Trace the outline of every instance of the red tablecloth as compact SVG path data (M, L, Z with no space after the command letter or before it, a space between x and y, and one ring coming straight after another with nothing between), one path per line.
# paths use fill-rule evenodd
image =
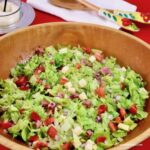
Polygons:
M32 23L33 25L36 24L51 22L57 22L64 21L64 20L58 17L36 10L36 17L33 23ZM134 36L138 37L143 40L150 44L150 25L146 25L138 24L138 26L139 26L141 30L138 32L137 33L133 33ZM145 12L150 12L150 0L125 0L131 3L136 5L138 7L138 11ZM150 138L146 140L141 143L140 145L133 148L130 150L149 150L150 148ZM1 145L0 146L0 150L9 150ZM22 1L27 1L25 0L24 0Z

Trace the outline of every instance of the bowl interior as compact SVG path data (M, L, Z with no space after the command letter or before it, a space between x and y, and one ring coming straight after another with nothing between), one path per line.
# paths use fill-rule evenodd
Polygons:
M119 63L124 66L130 66L134 70L140 74L144 79L148 83L146 89L150 90L150 59L150 46L140 40L120 31L114 30L113 29L100 26L84 24L74 23L55 23L51 24L46 24L34 26L26 29L20 30L14 33L5 36L0 38L0 62L1 66L0 73L0 78L7 78L9 74L10 69L15 66L18 61L26 58L32 53L35 48L39 46L44 47L51 45L60 44L66 44L79 45L89 47L102 49L106 55L111 56L109 55L116 57ZM119 148L124 149L131 147L135 144L139 143L150 135L150 115L148 115L148 118L140 122L138 127L125 138L124 144L129 143L124 147L120 147L120 145L114 148L115 149ZM145 110L150 114L150 100L148 100L146 105Z

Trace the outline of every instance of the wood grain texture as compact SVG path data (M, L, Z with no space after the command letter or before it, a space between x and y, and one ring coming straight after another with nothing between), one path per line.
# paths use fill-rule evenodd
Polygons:
M49 0L50 3L59 7L60 7L73 10L87 10L89 9L85 6L79 3L75 0L64 0L66 1L62 0Z
M45 47L50 45L54 45L59 43L62 44L69 44L76 45L80 44L82 46L95 48L102 49L106 55L116 57L121 65L129 66L137 72L141 74L144 79L148 83L146 88L150 91L150 46L144 42L126 33L109 28L101 26L93 25L89 24L71 23L48 23L50 24L45 24L29 27L7 35L0 37L0 62L1 66L0 71L0 77L4 79L8 77L10 69L16 65L19 60L23 58L27 58L33 51L37 46ZM145 139L150 136L150 115L146 119L140 122L138 127L125 138L124 142L117 146L110 150L121 150L130 148L139 143ZM2 134L0 137L0 143L10 148L17 150L21 149L23 150L22 146L27 149L27 148L13 141L6 143L6 138L5 140ZM150 114L150 100L148 100L146 105L145 110Z

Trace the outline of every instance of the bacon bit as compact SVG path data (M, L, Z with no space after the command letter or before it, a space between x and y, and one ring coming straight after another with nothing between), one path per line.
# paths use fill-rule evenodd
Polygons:
M123 107L119 109L119 113L122 119L124 119L126 115L127 114L125 109Z
M94 55L97 61L101 62L104 58L103 54L100 52L96 51L95 53L94 51Z
M100 105L98 108L98 115L100 115L106 111L107 111L107 106L103 104L104 105Z
M83 103L83 104L86 108L90 108L92 106L92 102L89 100L85 100Z
M78 63L75 65L76 69L80 69L81 68L81 64L79 63Z
M38 140L39 139L37 135L33 135L35 136L31 136L28 140L29 142L33 142Z
M49 102L48 108L52 110L54 110L56 106L56 103L52 102L50 104Z
M39 55L43 55L44 53L44 49L40 47L39 47L35 49L35 54Z
M86 135L89 139L93 134L93 131L90 129L86 131Z
M122 122L121 117L119 116L115 118L114 123L117 123L118 124Z
M97 144L102 143L104 143L106 139L106 137L102 136L100 136L96 138L96 142Z
M22 75L23 76L19 76L17 80L15 82L18 87L26 85L28 82L28 78L26 76Z
M57 134L57 130L52 126L50 127L49 128L47 132L47 133L53 140L55 138Z
M51 88L50 84L46 83L44 86L44 89L47 90Z
M92 49L90 48L83 48L83 51L88 54L91 54L92 53Z
M23 108L19 109L20 114L23 114L25 110L26 109Z
M43 142L39 142L41 141L37 142L35 146L34 147L35 150L38 150L43 148L47 148L48 146L48 144Z
M98 87L95 91L98 96L101 97L105 97L105 91L104 87Z
M79 94L75 93L71 95L70 94L70 99L74 99L79 98Z
M64 93L60 92L58 94L57 92L57 97L62 98L64 98Z
M111 71L108 67L104 67L102 68L101 68L100 72L104 75L111 75Z
M64 77L62 77L59 82L62 86L63 85L67 83L68 81L68 79Z
M117 130L117 126L112 122L110 120L109 125L109 127L112 132L115 132Z
M43 80L40 79L39 76L36 75L36 83L41 84L43 83Z
M0 128L7 129L13 126L13 123L8 121L6 122L0 122Z
M35 121L40 121L41 119L41 118L37 112L32 112L30 116L30 118L31 120L37 122Z
M126 84L124 83L120 83L121 90L124 90L126 88Z
M133 114L133 115L137 114L137 108L135 104L134 104L129 108L129 112Z
M35 127L38 128L40 128L42 126L42 122L38 120L35 122Z
M29 90L30 89L29 84L25 84L27 85L23 85L19 87L20 90L25 91Z
M41 103L42 107L48 107L49 103L49 101L45 100L44 99Z
M62 150L70 150L74 147L73 146L71 142L67 142L62 145Z
M36 75L39 75L40 73L45 72L45 69L43 65L41 63L34 71L35 76Z
M50 117L52 118L47 118L44 122L45 125L47 126L54 123L54 118Z

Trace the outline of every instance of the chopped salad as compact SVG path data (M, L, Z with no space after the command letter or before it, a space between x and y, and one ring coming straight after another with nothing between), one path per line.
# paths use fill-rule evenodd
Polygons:
M0 111L1 115L0 120L0 128L11 135L15 138L20 138L32 148L45 150L49 149L56 150L103 150L118 144L123 141L123 138L138 125L139 120L146 118L148 114L144 110L145 101L148 97L148 91L144 88L145 84L141 76L128 67L126 68L119 65L114 57L105 57L102 51L96 49L67 46L57 45L59 46L51 46L44 48L37 48L34 55L27 60L16 65L11 71L9 79L0 80Z

